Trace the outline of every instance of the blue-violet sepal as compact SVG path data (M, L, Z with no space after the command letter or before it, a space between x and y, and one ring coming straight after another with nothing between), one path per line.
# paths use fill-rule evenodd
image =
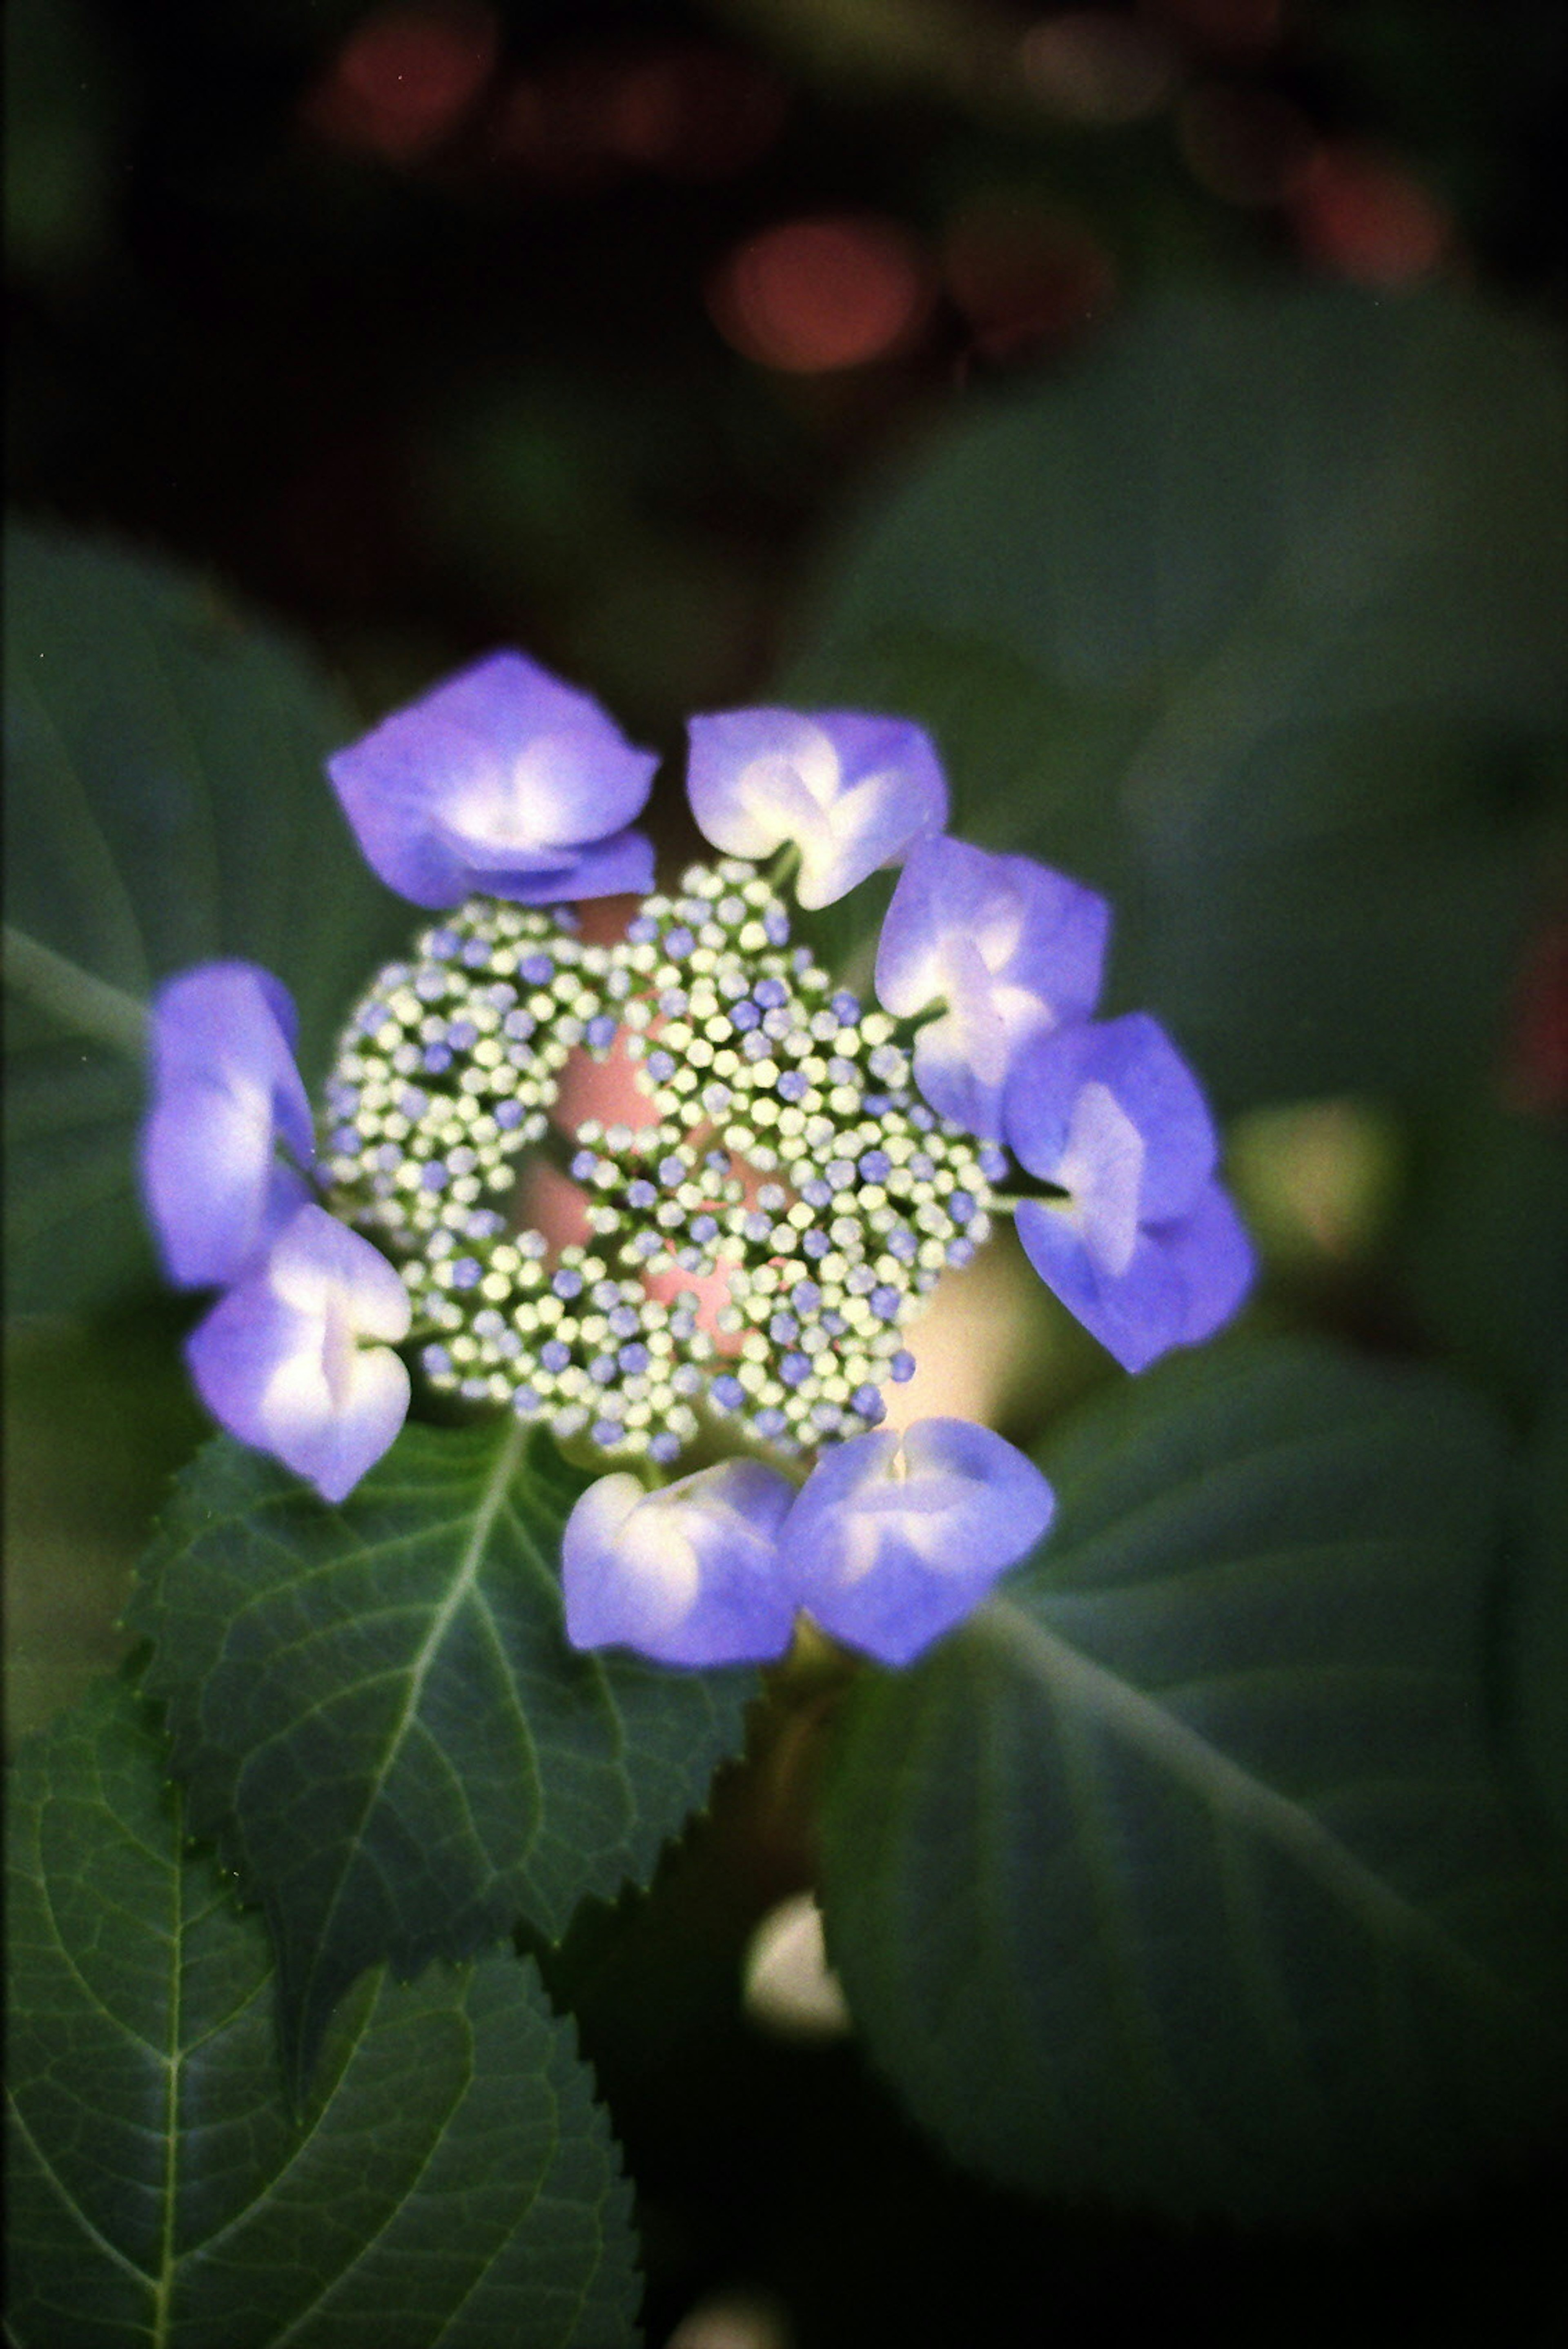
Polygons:
M894 892L878 944L875 983L880 1002L898 1018L911 1018L937 1003L946 1008L919 1029L913 1060L915 1081L931 1106L977 1134L996 1139L1002 1133L1002 1095L1012 1068L1031 1040L1093 1010L1100 988L1109 929L1109 906L1096 893L1024 855L993 854L950 836L921 842L912 850Z
M568 1638L579 1650L621 1644L665 1664L701 1666L774 1660L789 1646L796 1609L777 1571L777 1535L794 1495L787 1478L759 1462L736 1459L704 1468L651 1493L629 1472L605 1475L581 1495L562 1537L562 1574Z
M502 651L472 665L329 759L327 771L368 863L390 887L420 905L446 910L474 893L539 905L649 889L653 874L652 849L630 825L645 804L658 761L632 746L590 696L571 688L518 652Z
M297 1025L293 999L273 974L246 961L213 961L182 971L160 988L150 1009L149 1039L151 1103L140 1137L139 1166L142 1193L168 1276L179 1287L218 1285L236 1278L311 1194L301 1174L277 1155L280 1139L306 1168L315 1158L311 1109L292 1053Z
M892 1666L903 1666L962 1620L1044 1533L1054 1508L1051 1488L1038 1469L1005 1440L982 1426L949 1417L919 1421L900 1434L887 1429L857 1435L826 1452L794 1503L781 1542L783 1570L797 1599L821 1627L846 1644Z
M913 721L854 712L800 713L778 708L755 708L712 714L691 719L688 788L693 816L705 837L727 854L763 861L785 844L798 848L800 862L794 892L801 906L815 910L836 901L879 867L898 859L917 837L940 830L947 817L948 789L929 736Z
M1219 1138L1197 1081L1164 1030L1149 1016L1137 1012L1106 1023L1082 1023L1040 1040L1022 1056L1005 1095L1006 1134L1015 1156L1031 1174L1063 1189L1061 1199L1020 1200L1015 1213L1019 1238L1041 1278L1125 1369L1138 1371L1173 1347L1197 1343L1213 1334L1240 1307L1253 1277L1252 1251L1236 1210L1214 1177Z
M333 1503L340 1502L389 1446L404 1423L410 1399L409 1371L391 1347L408 1334L410 1300L398 1273L369 1242L314 1204L305 1206L289 1222L261 1262L228 1291L186 1342L186 1355L198 1392L217 1421L242 1442L276 1456Z

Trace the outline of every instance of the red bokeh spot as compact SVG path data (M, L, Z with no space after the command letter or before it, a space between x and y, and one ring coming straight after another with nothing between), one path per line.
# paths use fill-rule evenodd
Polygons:
M442 144L467 114L490 78L499 48L499 28L494 14L477 0L428 0L428 5L393 5L376 10L355 27L305 103L302 115L309 129L330 143L400 163L415 162Z
M1453 228L1449 213L1437 198L1404 168L1359 149L1324 143L1310 157L1290 198L1290 210L1304 253L1333 274L1366 285L1390 288L1413 285L1430 275L1449 250Z
M794 221L763 232L734 251L718 270L709 288L710 311L724 337L749 357L780 370L812 374L867 364L909 347L929 313L932 287L925 258L911 234L890 218L843 216Z

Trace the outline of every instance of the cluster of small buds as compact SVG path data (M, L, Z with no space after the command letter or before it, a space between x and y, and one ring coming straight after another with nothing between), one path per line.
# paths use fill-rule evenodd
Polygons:
M511 1194L518 1153L545 1136L561 1071L574 1050L601 1034L610 993L607 950L581 943L568 911L543 913L480 897L419 938L416 961L385 968L351 1015L326 1093L327 1133L323 1164L337 1209L351 1220L376 1229L400 1252L441 1234L481 1240L501 1230L502 1218L480 1204L487 1194Z
M618 945L585 946L562 917L478 898L418 941L419 960L385 970L352 1018L328 1091L329 1170L339 1212L376 1229L399 1263L417 1321L436 1333L421 1356L432 1385L545 1420L559 1440L582 1437L605 1453L672 1462L700 1430L701 1412L732 1417L756 1438L789 1454L872 1427L885 1415L881 1390L914 1369L901 1333L945 1268L964 1265L987 1236L991 1187L1007 1163L917 1098L893 1020L835 986L791 936L784 909L753 864L732 860L687 872L676 895L649 897ZM576 1129L568 1171L586 1195L590 1243L554 1251L538 1230L511 1228L499 1197L515 1189L519 1155L545 1136L565 1061L577 1049L603 1056L619 1035L641 1069L651 1116L640 1128L587 1121ZM681 1278L723 1280L728 1300L704 1327L697 1290L676 1286Z

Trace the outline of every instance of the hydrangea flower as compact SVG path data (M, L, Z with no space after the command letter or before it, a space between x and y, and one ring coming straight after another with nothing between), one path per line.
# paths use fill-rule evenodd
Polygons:
M313 1122L306 1093L292 1056L297 1024L292 999L273 975L248 962L221 961L197 966L166 982L152 1000L149 1032L151 1104L142 1130L140 1162L142 1193L169 1278L181 1287L214 1286L235 1278L311 1193L301 1174L276 1154L280 1140L305 1168L314 1162Z
M933 747L924 730L911 721L846 712L806 714L760 707L695 718L690 723L689 793L693 815L705 838L730 855L763 861L785 845L799 851L797 901L807 909L819 909L841 897L878 867L895 860L921 834L940 831L948 812L948 790Z
M1109 920L1103 899L1047 867L937 835L948 802L933 749L918 726L850 712L732 711L691 721L692 812L722 856L652 892L648 847L630 829L653 767L588 699L509 653L468 669L331 761L331 776L377 871L440 916L370 983L341 1034L315 1154L286 995L251 966L212 965L171 983L154 1010L153 1102L143 1137L143 1186L173 1277L226 1286L188 1348L197 1386L220 1423L340 1500L394 1439L410 1402L409 1342L428 1388L534 1423L605 1469L571 1514L562 1557L567 1633L578 1646L626 1645L671 1666L772 1659L786 1649L799 1610L849 1645L897 1666L952 1628L1046 1530L1053 1501L1040 1472L997 1435L953 1419L881 1433L886 1391L914 1371L908 1333L940 1278L970 1261L1005 1209L1041 1274L1129 1368L1210 1333L1237 1306L1251 1273L1246 1237L1215 1178L1216 1136L1195 1081L1152 1019L1093 1022ZM567 1061L621 1049L640 1071L640 1123L578 1122L567 1148L588 1237L561 1247L515 1212L527 1154L546 1138ZM788 898L813 908L907 856L882 935L872 1009L794 941ZM570 901L636 885L643 903L615 944L585 941ZM753 1454L680 1474L688 1447L730 1435Z
M578 1647L626 1644L661 1661L696 1665L777 1659L790 1645L797 1607L839 1639L884 1662L900 1666L962 1619L1045 1531L1054 1505L1047 1481L1029 1461L992 1431L953 1419L930 1419L906 1431L857 1434L826 1451L798 1493L784 1476L753 1460L725 1462L650 1493L629 1473L604 1476L577 1501L563 1537L563 1578L568 1634Z
M1098 997L1109 929L1109 908L1100 895L1025 856L992 854L955 838L942 837L917 844L899 877L879 940L875 975L878 999L893 1013L909 1019L940 1003L943 1012L919 1027L914 1051L915 1081L932 1106L979 1135L1001 1135L1002 1088L1022 1050L1036 1037L1091 1011Z
M919 1421L901 1435L884 1430L853 1437L825 1454L793 1505L781 1544L781 1572L800 1603L824 1630L888 1664L903 1665L966 1617L1005 1572L1043 1537L1054 1511L1054 1496L1044 1477L1027 1458L990 1430L958 1419Z
M1044 1040L1023 1055L1006 1094L1007 1139L1023 1167L1061 1189L1060 1198L1019 1201L1015 1217L1020 1239L1041 1278L1127 1370L1138 1371L1168 1349L1207 1339L1234 1314L1252 1280L1252 1256L1240 1219L1214 1176L1219 1142L1198 1082L1162 1028L1147 1015L1135 1013L1107 1023L1085 1023Z
M367 860L388 885L421 906L452 907L473 890L532 905L647 890L652 880L652 851L641 833L628 828L645 803L658 761L631 746L591 698L568 687L521 654L504 650L472 665L328 760L327 771Z
M579 1649L623 1643L659 1661L690 1666L776 1658L791 1641L794 1609L776 1571L777 1534L794 1496L788 1478L754 1460L731 1460L690 1475L652 1493L628 1472L603 1476L578 1499L562 1538L562 1577L568 1636Z
M262 1260L225 1295L187 1341L187 1357L198 1392L215 1417L243 1441L275 1455L334 1503L341 1501L393 1441L406 1416L410 1393L408 1370L391 1348L408 1334L409 1298L395 1269L367 1240L314 1204L300 1207Z

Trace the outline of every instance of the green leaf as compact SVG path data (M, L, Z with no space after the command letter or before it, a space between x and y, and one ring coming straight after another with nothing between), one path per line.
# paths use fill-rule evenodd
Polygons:
M131 1311L81 1323L49 1318L6 1324L4 1333L4 1478L5 1702L7 1745L46 1723L123 1657L127 1642L115 1625L129 1595L133 1569L171 1478L209 1431L177 1350L182 1305L153 1292Z
M1061 1504L1052 1534L967 1626L906 1674L868 1673L850 1703L826 1808L823 1893L830 1951L874 2059L954 2154L1018 2187L1103 2194L1169 2210L1298 2217L1417 2197L1521 2145L1562 2097L1567 1941L1515 1834L1484 1752L1478 1648L1506 1491L1497 1432L1467 1394L1430 1373L1370 1366L1324 1347L1244 1341L1159 1369L1088 1404L1044 1460Z
M704 1800L715 1766L740 1748L753 1671L671 1672L621 1653L576 1653L566 1641L557 1570L562 1526L585 1480L566 1469L546 1440L511 1420L462 1432L411 1426L343 1506L332 1509L269 1460L220 1438L185 1475L141 1578L130 1620L155 1641L147 1692L168 1700L175 1769L188 1783L196 1830L218 1834L275 1931L289 2058L304 2079L331 2008L358 1971L384 1958L407 1975L435 1956L462 1957L522 1920L556 1939L582 1898L648 1876L662 1844Z
M324 755L355 730L350 714L288 646L236 620L204 585L168 565L58 535L16 526L7 531L5 685L8 1255L12 1309L69 1309L106 1298L151 1270L151 1257L133 1189L133 1136L141 1108L143 1005L157 982L182 966L218 955L252 958L278 972L299 1001L302 1067L314 1078L358 989L410 928L407 915L363 866L321 771Z
M1484 1099L1443 1120L1417 1140L1410 1195L1396 1241L1396 1264L1424 1326L1440 1340L1447 1355L1512 1407L1530 1413L1542 1394L1568 1381L1568 1130L1556 1119L1514 1112Z
M961 423L886 499L842 553L809 639L781 689L794 699L901 709L930 724L952 775L956 832L1041 855L1110 892L1117 909L1115 994L1170 1019L1229 1105L1371 1088L1439 1094L1473 1076L1495 1046L1506 987L1538 888L1551 740L1564 720L1561 644L1568 616L1568 537L1561 374L1551 347L1453 294L1382 305L1344 288L1242 295L1178 290L1131 316L1067 372Z
M633 2341L637 2292L628 2191L569 2023L553 2018L533 1967L499 1953L462 1970L434 1970L411 1987L368 1975L332 2026L315 2096L297 2127L288 2117L278 2071L266 1936L204 1854L189 1853L178 1795L165 1785L148 1711L123 1682L106 1683L17 1758L7 1830L8 2336L21 2349L151 2349L176 2342L235 2348L489 2349L501 2341L594 2349Z

